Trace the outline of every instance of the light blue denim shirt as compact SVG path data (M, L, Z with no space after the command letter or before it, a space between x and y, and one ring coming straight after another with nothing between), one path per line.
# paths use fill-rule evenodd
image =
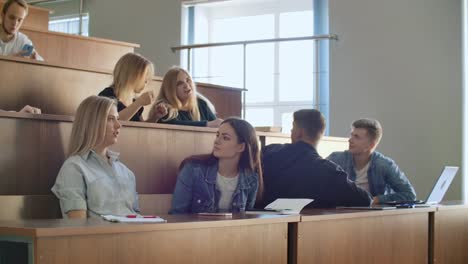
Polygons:
M127 167L118 160L119 154L108 150L107 154L109 157L110 163L93 151L90 151L82 155L77 155L69 157L62 166L56 179L55 185L53 186L52 191L60 201L60 205L64 218L69 210L87 210L90 217L93 216L106 214L121 215L133 214L139 211L136 189L135 176Z
M388 201L411 201L416 199L416 193L413 187L403 172L399 168L393 160L375 151L371 156L370 164L367 174L368 174L369 190L372 196L377 196L381 204ZM343 152L334 152L327 158L340 166L348 173L349 177L352 181L357 180L352 155L348 150Z
M217 163L210 166L200 164L192 162L188 162L183 167L179 173L175 189L172 200L172 207L170 211L171 214L181 214L205 212L219 212L218 206L220 193L217 187L216 182L218 167ZM232 212L239 212L254 208L258 186L258 174L250 174L240 171L237 187L232 196L231 207Z

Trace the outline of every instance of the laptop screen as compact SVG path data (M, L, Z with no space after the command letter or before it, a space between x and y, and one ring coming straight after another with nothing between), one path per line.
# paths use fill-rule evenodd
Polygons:
M459 168L458 167L446 166L443 170L436 183L428 197L426 201L427 204L436 204L441 202L451 183L457 172Z

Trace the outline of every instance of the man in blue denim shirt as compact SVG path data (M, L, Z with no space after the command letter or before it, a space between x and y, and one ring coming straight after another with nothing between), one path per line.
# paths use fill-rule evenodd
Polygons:
M390 201L410 201L415 200L416 194L414 189L405 175L399 168L393 160L383 155L375 150L382 136L382 128L380 124L377 120L369 119L360 119L353 122L351 134L349 141L349 150L342 152L334 152L327 158L341 166L348 174L351 180L355 181L358 186L370 192L373 197L373 204L384 203Z

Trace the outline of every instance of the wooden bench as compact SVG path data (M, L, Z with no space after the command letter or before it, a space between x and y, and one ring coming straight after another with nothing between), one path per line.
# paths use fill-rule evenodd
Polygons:
M0 220L40 219L53 219L62 218L62 216L58 199L52 194L47 195L0 195ZM139 194L139 204L141 213L154 215L167 214L170 209L171 205L172 194Z
M63 115L73 115L82 100L91 95L96 95L102 90L110 85L112 81L112 76L110 71L88 68L72 67L68 67L55 63L43 62L21 58L0 56L0 74L2 82L2 88L0 92L0 109L11 110L16 110L20 109L27 104L36 106L42 109L43 113ZM212 101L217 107L218 115L223 118L230 116L240 116L241 110L241 89L229 88L224 89L224 87L206 84L197 84L198 90ZM154 77L153 81L147 86L146 90L152 90L158 92L162 81L162 77ZM145 109L144 116L148 115L149 109Z
M110 40L98 38L81 36L30 28L24 26L20 31L25 34L30 38L38 52L39 52L46 62L57 64L67 67L72 67L97 69L101 69L107 71L112 71L116 63L121 56L129 52L134 52L134 49L140 47L140 45L131 43Z
M0 195L39 195L50 194L50 189L53 185L57 174L65 158L72 126L72 118L67 116L36 115L2 112L0 116L0 146L2 146L2 154L0 160ZM174 189L179 165L182 160L191 155L211 153L217 129L196 127L169 125L135 122L122 122L124 126L121 130L118 143L112 148L121 153L120 158L136 175L137 183L137 193L142 194L171 194ZM334 150L342 150L346 148L345 139L340 142L335 138L323 138L321 145L329 141L334 146ZM270 138L269 133L259 133L259 141L263 137ZM279 135L272 135L273 139Z

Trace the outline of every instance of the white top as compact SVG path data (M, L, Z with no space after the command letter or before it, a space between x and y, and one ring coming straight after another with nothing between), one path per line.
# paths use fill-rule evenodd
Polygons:
M232 198L233 194L237 187L238 183L239 175L237 175L234 177L228 177L222 176L218 171L216 182L217 182L217 186L220 192L220 196L219 200L218 207L221 210L229 210L233 207L231 205L232 203Z
M368 171L370 163L369 161L364 167L360 170L355 169L356 176L356 180L355 181L356 185L365 190L369 192L368 175Z
M26 44L32 45L34 46L31 40L24 34L20 32L17 32L12 40L8 41L9 42L4 42L0 39L0 55L7 56L16 54L22 51L23 46ZM40 56L38 56L37 59L43 61L43 58Z
M59 200L63 216L65 217L67 212L74 210L87 210L91 213L90 216L99 215L123 215L134 214L139 211L137 198L135 176L127 167L118 160L118 153L108 150L107 154L109 161L92 151L82 155L76 155L68 158L64 163L59 172L52 190Z

